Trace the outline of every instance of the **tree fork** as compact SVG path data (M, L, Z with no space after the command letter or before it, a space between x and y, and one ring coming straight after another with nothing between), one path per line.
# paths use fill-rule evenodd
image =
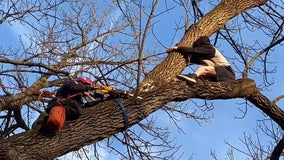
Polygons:
M256 7L265 4L268 0L222 0L220 4L219 4L211 11L206 14L200 21L189 28L177 46L186 46L191 47L198 38L202 36L207 36L209 37L224 26L229 20L247 9ZM185 69L186 65L186 61L181 54L177 54L176 52L170 54L158 65L147 75L145 79L142 83L141 92L150 90L150 89L155 87L155 80L162 79L167 82L171 82L179 74Z
M103 139L111 136L123 130L123 118L118 106L113 101L107 101L91 108L86 109L80 119L67 123L61 132L54 137L45 137L33 130L15 135L7 139L1 140L0 157L4 159L51 159L65 154L78 149L84 146L95 143ZM252 97L251 92L247 87L240 87L238 84L242 86L248 84L241 81L243 80L228 82L228 85L233 84L240 88L232 90L234 87L223 88L223 93L229 93L225 94L216 95L216 91L211 87L221 83L209 83L197 84L196 87L190 86L184 83L179 84L174 82L175 76L183 71L186 66L186 62L180 53L174 53L169 55L147 75L141 86L141 96L145 99L137 103L131 100L123 102L127 108L129 121L131 126L137 123L148 116L155 111L159 109L165 104L172 101L179 101L194 97L199 98L211 99L220 98L241 98L242 91L245 90L243 98ZM238 14L249 8L251 8L265 4L267 0L221 0L223 1L197 23L187 31L178 46L192 46L193 42L197 40L199 36L210 36L224 26L226 22ZM200 90L197 86L208 90L208 92L203 90L202 94L198 94ZM174 87L179 88L179 90L175 89Z

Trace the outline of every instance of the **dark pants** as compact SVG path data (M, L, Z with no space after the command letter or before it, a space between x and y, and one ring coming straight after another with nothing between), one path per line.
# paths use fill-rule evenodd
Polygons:
M215 66L216 75L217 81L233 80L235 80L235 75L233 69L232 70L231 66Z

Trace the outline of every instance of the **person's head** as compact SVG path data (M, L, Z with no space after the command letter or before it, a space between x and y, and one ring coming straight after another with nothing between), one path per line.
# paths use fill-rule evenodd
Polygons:
M76 82L88 85L92 86L92 82L93 83L91 79L87 77L80 77L76 79Z
M195 41L193 45L194 47L207 45L211 45L210 40L208 36L202 36L200 37Z

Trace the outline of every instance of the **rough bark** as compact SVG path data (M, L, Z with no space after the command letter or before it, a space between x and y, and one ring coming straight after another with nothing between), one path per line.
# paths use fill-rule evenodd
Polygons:
M283 157L284 140L284 138L282 138L278 143L276 147L274 149L271 155L270 160L279 160L279 158L282 154Z
M66 123L62 131L53 137L47 137L42 135L37 131L33 130L16 135L8 139L1 141L0 157L4 159L51 159L78 149L83 146L95 143L103 139L111 136L123 130L124 128L124 123L122 113L117 104L112 101L108 101L84 110L84 114L78 120ZM128 113L128 118L130 126L134 125L145 118L149 115L157 110L166 103L174 101L182 101L191 98L227 99L240 97L241 98L246 97L253 93L255 88L254 81L248 79L244 80L230 81L221 83L205 82L199 81L195 86L190 86L184 82L178 82L166 84L160 89L142 94L143 100L137 101L131 99L123 101Z
M274 103L273 103L265 96L257 90L255 90L257 91L246 99L249 100L249 101L260 109L265 113L273 120L283 129L284 129L284 112Z
M284 117L283 111L273 104L264 96L258 91L253 80L248 79L215 83L213 82L204 82L200 81L195 85L188 85L182 81L178 83L174 81L176 75L181 73L186 66L186 62L180 53L174 53L169 55L158 65L150 72L142 83L140 93L144 100L138 100L129 99L123 101L127 110L130 126L134 125L148 116L152 113L159 109L168 102L186 100L190 98L216 99L246 98L250 101L274 120L283 128L283 121ZM123 131L124 127L123 116L118 106L112 101L108 101L84 110L84 114L78 120L71 122L67 122L62 131L53 137L45 137L33 130L12 136L8 139L1 140L0 155L1 159L51 159L65 154L78 149L84 146L95 143L103 139L111 136L119 132ZM206 35L209 36L218 30L230 19L247 9L264 4L267 0L224 0L210 12L199 22L190 28L186 33L179 44L180 46L184 45L191 46L198 37Z
M48 79L49 75L47 74L48 75L44 75L39 79L29 88L22 89L20 93L17 94L4 96L0 97L0 111L7 110L14 110L21 109L21 108L25 103L37 100L39 95L41 92L37 91L45 85L46 85L46 80ZM6 87L4 86L0 86L4 88ZM19 89L21 88L16 88ZM45 95L48 96L50 95Z

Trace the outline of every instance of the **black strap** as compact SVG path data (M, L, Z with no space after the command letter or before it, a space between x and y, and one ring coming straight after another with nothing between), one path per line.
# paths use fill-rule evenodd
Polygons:
M122 111L124 120L125 129L127 129L129 124L128 119L127 113L126 109L119 98L113 100L118 104L118 105Z

